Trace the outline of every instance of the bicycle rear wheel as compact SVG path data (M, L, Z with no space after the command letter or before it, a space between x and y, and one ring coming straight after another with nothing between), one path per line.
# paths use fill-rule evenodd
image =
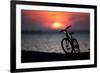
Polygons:
M72 40L73 44L73 49L74 47L73 52L74 53L80 53L79 45L77 40L75 39Z
M70 40L66 39L68 38L63 38L61 42L62 49L63 49L65 53L72 53L72 46Z

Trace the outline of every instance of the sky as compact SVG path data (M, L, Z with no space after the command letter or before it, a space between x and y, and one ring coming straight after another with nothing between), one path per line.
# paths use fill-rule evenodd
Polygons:
M46 31L44 30L48 31L55 30L60 30L65 28L70 25L72 26L71 28L72 30L85 31L89 31L90 27L90 15L89 13L77 12L60 12L56 11L58 12L50 11L44 11L28 10L21 10L21 27L22 31L35 31L33 30L38 31Z

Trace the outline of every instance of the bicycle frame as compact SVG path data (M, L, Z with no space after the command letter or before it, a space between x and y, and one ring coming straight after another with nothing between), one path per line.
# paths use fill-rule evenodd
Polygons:
M72 40L72 35L70 35L70 34L67 30L63 32L66 32L64 33L67 39L68 38L70 40Z

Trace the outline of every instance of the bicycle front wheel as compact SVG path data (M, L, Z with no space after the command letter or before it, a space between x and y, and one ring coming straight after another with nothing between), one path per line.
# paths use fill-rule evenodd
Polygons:
M62 49L63 49L65 53L72 53L72 46L70 40L66 39L68 38L63 38L65 39L62 39L61 43Z

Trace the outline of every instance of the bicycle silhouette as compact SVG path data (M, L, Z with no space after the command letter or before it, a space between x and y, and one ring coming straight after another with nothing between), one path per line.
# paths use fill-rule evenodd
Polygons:
M65 38L63 38L61 42L61 46L64 51L66 54L71 53L80 53L79 45L77 40L72 36L74 32L69 32L68 29L72 26L69 26L64 29L59 32L63 32L65 34Z

